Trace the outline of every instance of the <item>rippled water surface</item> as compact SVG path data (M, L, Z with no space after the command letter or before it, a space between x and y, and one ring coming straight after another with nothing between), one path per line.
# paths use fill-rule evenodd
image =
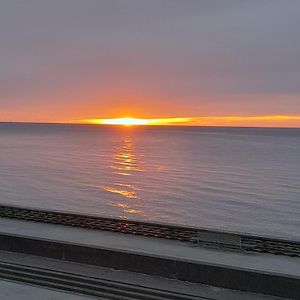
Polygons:
M266 129L173 127L112 127L73 125L52 125L6 124L2 123L0 129L0 202L27 206L133 219L149 220L272 235L300 239L300 129Z

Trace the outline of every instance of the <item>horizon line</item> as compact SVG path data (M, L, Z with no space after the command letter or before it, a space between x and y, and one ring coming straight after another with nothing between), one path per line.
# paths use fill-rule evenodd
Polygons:
M198 127L205 128L243 128L248 129L246 128L269 129L300 129L300 124L298 127L294 126L281 126L277 125L273 126L265 126L235 125L180 125L176 124L177 125L146 125L130 126L133 127L139 127L143 128L148 127L146 128L153 127L187 127L194 128ZM125 127L122 125L117 125L101 124L83 123L61 122L49 122L27 121L0 121L0 124L20 124L43 125L56 125L75 126L73 125L82 126L105 127L109 127L113 128L120 127Z
M300 115L291 115L278 114L274 115L237 115L209 116L187 117L144 118L127 117L117 118L101 119L101 118L73 120L65 120L61 121L55 120L51 121L34 121L36 120L28 121L14 121L0 120L0 123L13 123L46 124L74 124L90 125L121 126L173 126L200 127L224 127L255 128L300 128Z

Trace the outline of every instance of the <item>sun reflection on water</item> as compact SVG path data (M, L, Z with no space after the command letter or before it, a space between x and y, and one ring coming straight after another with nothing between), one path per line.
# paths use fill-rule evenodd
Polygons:
M116 153L113 154L113 161L111 167L112 169L116 170L116 173L120 175L125 175L130 176L132 175L132 171L143 172L142 168L138 166L138 163L136 155L134 151L134 147L132 137L128 136L123 139L123 142L121 146L116 149Z
M138 197L137 198L137 193L134 191L130 191L122 189L113 188L109 186L104 186L103 188L105 191L121 195L127 198L133 199L137 199Z
M140 198L139 194L140 190L136 185L134 178L139 172L143 172L143 170L140 165L141 165L140 157L136 154L132 137L130 135L123 137L121 144L117 145L113 154L111 163L110 168L112 172L114 180L107 185L99 187L104 191L118 196L118 202L111 205L122 209L123 217L128 218L126 217L132 214L143 214L143 210L140 207Z

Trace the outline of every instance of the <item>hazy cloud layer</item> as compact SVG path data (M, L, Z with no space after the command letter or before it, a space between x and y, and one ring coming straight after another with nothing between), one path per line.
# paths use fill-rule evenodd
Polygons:
M300 114L300 41L299 37L300 19L300 2L296 0L253 0L249 1L177 0L0 0L0 111L5 111L6 118L17 119L31 119L37 115L41 118L80 118L98 115L120 114L122 110L139 114L158 115L165 114L172 115L269 114Z

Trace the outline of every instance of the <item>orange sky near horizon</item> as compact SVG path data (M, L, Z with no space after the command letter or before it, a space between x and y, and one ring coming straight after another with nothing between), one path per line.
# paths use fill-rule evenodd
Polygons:
M154 98L146 97L140 93L140 97L136 95L130 98L130 94L125 92L122 98L121 92L114 95L107 95L107 101L105 105L101 105L101 101L91 94L87 94L85 99L83 95L77 95L76 101L71 102L67 99L63 100L58 104L49 101L41 102L37 105L27 105L17 109L10 109L2 110L0 105L0 122L66 123L89 123L100 124L97 120L110 119L129 117L140 119L152 120L149 125L176 125L201 126L277 127L300 127L300 114L297 110L300 99L300 95L232 95L233 103L230 103L228 96L219 95L214 97L204 96L200 97L199 104L194 106L186 105L185 101L174 101L161 98ZM262 99L276 103L267 107L258 105ZM284 104L285 99L291 103L287 108ZM226 97L229 101L223 101ZM291 111L295 111L294 115Z
M300 66L299 62L300 42L298 29L300 25L299 12L300 2L260 1L192 1L188 4L181 0L159 1L86 1L60 0L46 1L33 0L26 4L21 1L3 1L0 12L1 29L0 34L1 45L0 58L0 122L75 123L101 123L100 119L111 119L128 117L142 119L145 125L230 126L263 127L300 127Z
M263 127L300 127L300 116L294 115L266 115L262 116L212 116L198 117L194 117L156 118L149 118L151 119L125 117L121 118L99 119L91 119L70 121L69 123L89 124L108 125L125 125L132 126L147 125L151 126L164 125L196 126L218 126Z

